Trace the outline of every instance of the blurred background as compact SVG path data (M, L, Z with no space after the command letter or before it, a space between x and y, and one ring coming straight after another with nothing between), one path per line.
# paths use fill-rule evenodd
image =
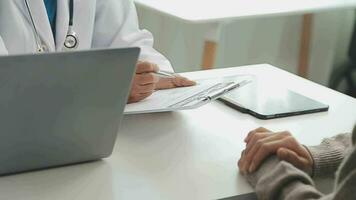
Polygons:
M268 63L293 73L297 73L302 23L303 15L287 15L289 16L276 17L250 18L233 21L225 25L221 31L220 39L217 50L217 55L215 63L216 68L228 67L264 63ZM340 10L319 12L314 14L311 35L309 61L308 79L328 87L332 87L342 92L355 97L355 90L353 82L355 79L355 68L351 63L349 54L349 50L355 22L355 12L352 8ZM141 28L147 29L152 32L155 38L155 48L165 55L172 63L177 72L183 72L197 70L201 70L201 65L204 46L204 37L211 24L207 23L200 24L188 23L162 14L139 5L136 4Z

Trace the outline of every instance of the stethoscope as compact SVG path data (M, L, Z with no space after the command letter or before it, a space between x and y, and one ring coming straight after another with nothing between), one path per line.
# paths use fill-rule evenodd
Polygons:
M74 4L74 0L70 0L69 5L69 26L68 30L64 43L64 50L74 50L78 47L79 43L79 41L75 31L73 29L73 22ZM34 22L33 16L27 0L25 0L26 7L30 16L30 19L35 33L35 37L37 48L37 50L39 53L48 51L47 47L43 43L38 32L38 30Z

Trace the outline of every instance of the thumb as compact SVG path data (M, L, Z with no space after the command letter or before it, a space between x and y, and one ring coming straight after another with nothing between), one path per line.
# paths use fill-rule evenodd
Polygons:
M296 153L293 151L286 148L279 148L277 151L277 157L281 160L283 160L290 163L296 167L302 170L306 170L308 167L308 160L300 156Z

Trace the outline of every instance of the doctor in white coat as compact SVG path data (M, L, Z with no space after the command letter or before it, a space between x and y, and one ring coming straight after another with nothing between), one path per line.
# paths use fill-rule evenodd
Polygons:
M156 90L177 87L194 85L194 82L183 77L177 76L174 78L161 78L152 73L160 69L163 70L173 71L170 62L162 55L153 48L153 38L151 33L145 30L140 30L138 26L138 22L136 10L132 0L0 0L0 55L35 53L41 51L51 52L67 50L66 45L68 35L74 34L78 42L72 50L80 50L100 48L121 47L130 47L137 46L141 48L140 62L137 65L137 69L129 97L128 103L139 101L149 96ZM55 4L51 12L48 6L50 3Z

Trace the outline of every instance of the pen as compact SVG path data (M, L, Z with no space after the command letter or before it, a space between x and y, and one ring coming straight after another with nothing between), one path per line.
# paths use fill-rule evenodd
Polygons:
M175 73L161 70L160 70L156 72L154 72L154 73L160 76L170 78L175 78L175 76L176 78Z
M221 96L228 93L229 92L235 89L243 86L251 82L250 80L244 80L244 81L237 83L232 82L227 86L226 87L221 89L222 90L218 90L214 92L213 92L207 96L205 100L213 100L220 97Z

